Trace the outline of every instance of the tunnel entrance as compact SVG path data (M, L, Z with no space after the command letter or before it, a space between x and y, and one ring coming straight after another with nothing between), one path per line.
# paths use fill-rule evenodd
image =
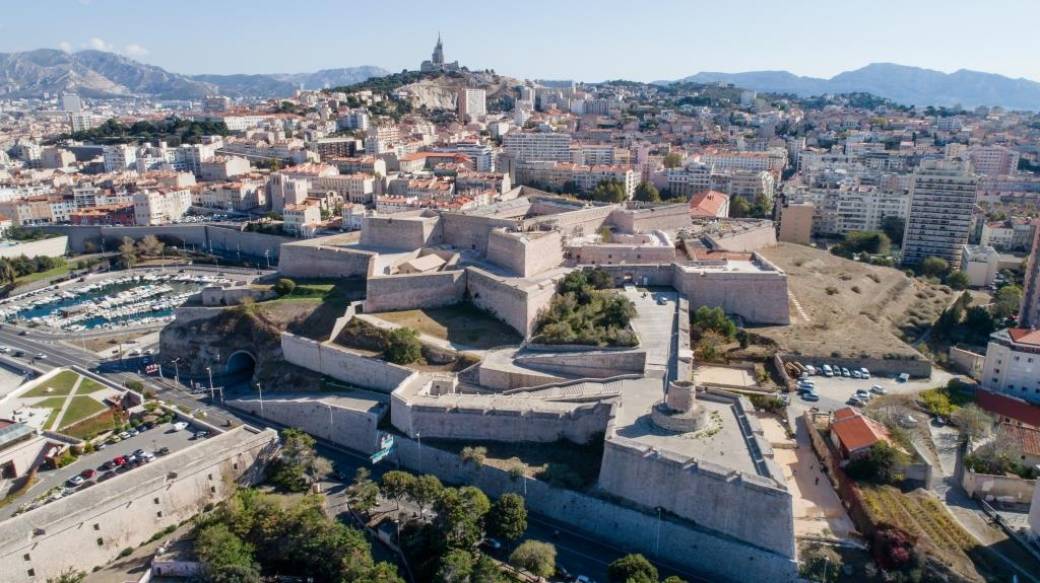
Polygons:
M239 351L230 355L225 365L224 371L226 376L245 377L251 377L255 371L256 365L256 358L250 353L246 351Z

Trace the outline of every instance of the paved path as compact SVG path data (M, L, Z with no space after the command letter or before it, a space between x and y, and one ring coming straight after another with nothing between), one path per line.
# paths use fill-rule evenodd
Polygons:
M66 397L59 412L56 416L53 425L48 429L55 431L61 426L61 422L77 391L78 391L79 387L83 380L83 376L78 376L72 388Z

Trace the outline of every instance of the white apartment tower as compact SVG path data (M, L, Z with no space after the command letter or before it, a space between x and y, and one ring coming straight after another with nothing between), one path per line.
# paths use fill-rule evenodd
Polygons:
M467 87L459 90L458 99L458 111L459 119L465 122L477 120L487 114L486 103L486 92L484 89Z
M931 160L923 162L914 174L910 191L910 206L904 234L902 264L907 265L917 265L926 258L934 256L944 259L951 265L960 265L963 246L968 240L976 197L977 178L972 172L970 164L960 162Z

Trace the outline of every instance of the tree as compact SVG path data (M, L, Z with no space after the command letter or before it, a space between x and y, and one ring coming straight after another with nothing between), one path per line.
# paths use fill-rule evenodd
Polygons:
M408 493L409 497L419 506L420 512L420 517L424 517L425 509L432 505L439 499L444 487L436 476L427 474L418 477L411 483Z
M946 285L955 290L963 290L967 288L970 283L968 276L962 270L954 270L948 274L945 280Z
M695 351L701 359L711 362L717 362L723 359L722 349L727 340L720 334L713 330L709 330L700 335L695 346Z
M542 541L528 540L515 549L509 558L509 563L519 568L524 569L537 576L547 578L552 576L555 572L556 550L553 545Z
M306 491L315 480L331 471L331 464L324 458L317 455L314 448L315 442L312 436L293 428L282 429L281 436L282 446L272 468L271 481L275 484L293 492L299 492Z
M280 296L286 296L294 292L297 284L292 279L286 278L280 278L273 287L273 290Z
M893 244L901 246L905 229L905 220L897 216L891 215L883 217L881 224L882 230L888 237Z
M950 269L949 264L946 260L938 257L931 256L925 258L920 265L920 271L922 275L931 277L942 278Z
M375 565L365 574L361 578L357 580L357 583L405 583L405 581L398 573L396 567L389 563L385 562L380 562Z
M259 565L253 560L253 547L231 531L227 525L218 523L203 528L196 538L194 548L208 580L220 583L260 582Z
M993 418L985 411L973 404L969 404L955 411L951 415L951 420L958 428L963 438L973 440L977 440L982 437L988 435L993 426L994 422Z
M736 336L737 328L733 321L726 315L724 310L720 307L713 307L701 306L691 315L691 330L694 336L698 337L710 331L717 333L727 340L731 340Z
M1002 286L994 296L992 308L991 309L994 317L1002 320L1015 316L1019 311L1023 297L1023 291L1021 287L1014 284Z
M141 255L145 256L154 257L162 255L165 247L165 244L158 239L155 235L147 235L137 242L137 247L139 250Z
M462 549L451 549L441 557L434 581L438 583L470 583L475 563L474 558L469 551Z
M479 557L474 565L471 578L472 583L506 583L510 580L503 574L501 569L497 563L484 553L480 553Z
M400 511L400 502L414 486L415 477L411 473L394 470L384 474L381 479L381 490L384 496L395 501L396 509Z
M355 508L364 513L369 511L377 505L380 489L371 478L371 473L366 467L359 467L356 472L352 483L348 490L352 498L352 503Z
M749 217L753 211L751 205L743 196L736 196L731 198L729 210L730 217L735 218L742 218Z
M514 493L508 493L503 495L494 503L488 516L488 531L494 536L509 541L517 540L523 535L527 528L527 512L524 497Z
M651 183L643 181L636 187L633 198L634 200L644 202L661 202L661 195L657 188Z
M486 458L487 452L487 448L483 446L465 446L460 453L460 457L464 463L471 463L476 467L482 466Z
M614 287L614 282L612 276L605 270L596 266L595 268L586 268L582 271L586 277L587 283L595 289L600 290L606 289Z
M625 583L633 579L640 580L644 579L656 583L658 580L658 570L642 554L630 554L613 561L608 567L608 583Z
M386 352L386 360L393 363L402 365L410 364L419 360L422 355L422 346L420 341L418 332L414 329L407 327L393 329L388 335L388 344Z
M46 583L80 583L85 580L87 574L85 572L73 569L69 569L61 572L59 576L55 578L48 578Z
M449 548L458 548L469 549L477 545L484 536L483 527L484 516L490 511L490 502L485 494L477 488L470 486L464 486L459 488L445 488L435 504L437 514L434 524L442 536L444 545Z
M853 458L846 466L846 471L853 479L883 484L893 483L898 479L897 470L903 461L904 455L885 441L878 441L872 445L868 451Z
M137 251L133 240L129 237L123 237L122 241L118 249L121 264L127 268L132 268L137 261Z
M13 283L17 276L16 272L7 258L0 258L0 284L4 284Z
M618 203L623 202L628 199L628 195L623 185L619 181L612 179L600 181L587 197L594 201L610 203Z
M663 157L662 163L664 167L669 169L676 168L680 167L682 163L682 157L680 153L676 152L670 152Z
M771 218L773 214L773 201L764 194L760 193L756 195L750 211L750 216L758 218Z

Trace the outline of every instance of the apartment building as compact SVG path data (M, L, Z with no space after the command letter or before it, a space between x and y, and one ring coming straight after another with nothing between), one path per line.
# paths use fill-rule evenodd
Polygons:
M103 149L104 168L106 172L117 172L129 170L136 167L137 153L137 147L125 144L105 146Z
M1024 279L1024 293L1022 305L1018 320L1020 326L1028 328L1040 328L1040 220L1034 222L1034 238L1032 244L1032 249L1026 267Z
M982 386L989 390L1006 394L1034 404L1040 404L1040 330L1019 327L1001 330L992 334L987 347L981 380Z
M931 255L947 260L952 266L960 264L963 245L967 243L972 221L972 214L976 199L977 179L969 165L961 162L933 160L923 162L914 174L911 184L909 211L904 234L902 264L915 265Z
M267 200L265 184L258 181L241 181L218 184L201 191L199 198L199 205L209 208L245 212L257 208L266 206Z
M509 132L503 139L503 148L512 160L518 163L532 161L550 161L567 162L571 160L571 134L552 132Z
M1020 157L1019 153L1004 146L996 145L972 147L968 150L967 155L976 173L991 176L999 176L1016 174Z
M148 190L134 194L132 199L134 207L135 224L139 226L159 225L168 223L181 219L190 208L192 203L192 197L189 189L163 191L159 190Z
M312 189L319 191L333 191L352 203L360 203L364 204L371 203L376 192L376 177L370 174L362 173L351 173L353 174L322 176L311 181Z
M780 221L778 229L778 240L805 245L811 244L814 223L815 207L812 203L805 202L801 203L789 203L782 206L780 210Z
M465 122L477 120L487 115L486 102L486 90L478 88L466 88L459 89L457 102L459 119Z
M199 178L204 181L225 181L240 175L250 173L251 167L249 161L243 157L228 156L230 157L220 156L207 161L201 162L199 172Z
M531 161L518 165L516 173L518 183L539 186L558 191L574 190L585 193L590 192L602 181L616 181L622 184L628 198L632 197L638 182L636 174L630 166L620 165L598 165L594 166L578 165L567 162Z
M989 245L1001 251L1030 251L1036 233L1037 227L1034 221L1026 219L1010 219L1003 221L987 222L982 224L979 244L984 245Z
M305 202L301 204L293 204L285 206L283 210L283 227L287 232L295 234L304 234L309 230L308 226L312 227L321 222L321 216L320 205L316 201L312 202Z
M720 170L770 171L779 174L787 164L787 151L781 148L774 148L764 152L752 152L714 151L705 153L700 156L701 162Z

